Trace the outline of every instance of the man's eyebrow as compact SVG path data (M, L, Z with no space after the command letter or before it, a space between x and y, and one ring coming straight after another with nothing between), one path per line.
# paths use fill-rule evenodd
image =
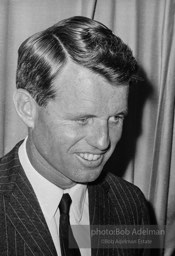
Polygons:
M96 117L96 115L87 113L85 112L79 113L75 113L67 112L64 114L68 115L66 116L74 119L75 118L80 118L84 117L91 118ZM114 112L114 115L122 115L127 116L128 114L128 109L126 109L119 112L117 110L115 114Z
M67 116L71 118L71 117L74 118L79 118L86 117L88 118L97 117L93 114L91 114L84 112L80 113L66 113Z

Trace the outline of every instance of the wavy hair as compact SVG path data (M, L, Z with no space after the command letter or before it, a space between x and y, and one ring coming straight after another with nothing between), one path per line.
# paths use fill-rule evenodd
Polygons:
M24 41L21 45L18 51L18 62L16 80L17 88L22 88L28 91L40 106L46 106L49 100L55 98L55 90L53 84L56 77L68 61L72 61L79 65L83 66L94 72L99 74L107 79L112 84L127 84L136 77L137 67L137 63L130 49L120 38L113 34L111 30L101 23L85 17L80 16L76 16L61 21L45 30L35 34Z

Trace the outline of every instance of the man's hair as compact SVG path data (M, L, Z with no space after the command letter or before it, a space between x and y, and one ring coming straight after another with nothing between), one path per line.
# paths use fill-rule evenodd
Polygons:
M61 21L49 28L41 32L35 34L24 41L21 45L18 52L18 63L16 80L17 88L22 88L28 91L40 106L46 106L49 100L55 98L56 94L53 84L54 80L59 73L69 60L73 61L75 63L85 67L107 79L112 84L128 84L135 77L137 69L137 63L133 56L131 51L127 45L123 43L121 39L113 34L111 30L99 22L93 20L82 16L76 16Z

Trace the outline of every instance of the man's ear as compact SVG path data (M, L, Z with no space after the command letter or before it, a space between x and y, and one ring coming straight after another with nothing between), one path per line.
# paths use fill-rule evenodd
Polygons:
M30 128L34 128L35 120L37 116L37 104L30 94L24 89L17 89L15 93L14 94L13 99L15 106L17 112L20 117L26 125Z

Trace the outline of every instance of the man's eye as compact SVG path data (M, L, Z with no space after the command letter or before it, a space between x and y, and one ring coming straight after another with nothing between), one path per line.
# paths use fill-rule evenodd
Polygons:
M110 117L109 121L112 123L116 124L123 121L124 120L124 116L122 115L116 115L118 116L114 116Z
M88 122L88 117L83 117L85 118L80 118L76 120L77 123L83 125L87 124Z

